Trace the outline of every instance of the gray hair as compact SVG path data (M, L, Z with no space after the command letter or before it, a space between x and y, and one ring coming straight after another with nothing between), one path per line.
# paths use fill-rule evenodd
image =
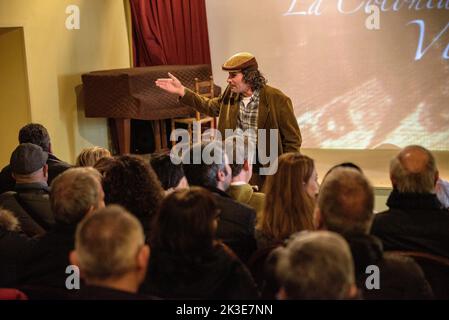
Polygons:
M144 236L143 229L139 221L132 215L122 207L116 205L112 205L99 210L94 214L89 216L78 225L75 240L75 248L78 258L81 270L87 279L105 279L115 277L119 277L132 270L136 265L136 258L140 249L144 244Z
M390 161L390 174L393 181L394 179L394 186L400 193L433 193L435 189L435 176L437 172L437 168L435 159L432 153L424 147L416 145L410 145L405 148L394 158ZM422 152L428 157L423 170L417 172L413 172L407 169L403 164L405 150L415 149Z
M350 249L346 241L339 235L335 233L327 231L319 231L309 232L305 231L294 235L285 248L276 249L277 257L276 273L285 291L288 299L343 299L347 298L351 286L355 284L354 267Z
M79 168L71 168L65 171L55 178L51 185L50 199L51 207L57 221L69 224L78 223L85 215L91 207L97 208L100 199L101 181L101 175L96 169L89 167L83 167Z
M374 194L372 186L365 176L356 170L351 168L336 168L330 172L321 185L317 203L320 210L321 216L326 229L343 234L348 233L352 234L357 233L366 234L369 232L373 218L374 198Z

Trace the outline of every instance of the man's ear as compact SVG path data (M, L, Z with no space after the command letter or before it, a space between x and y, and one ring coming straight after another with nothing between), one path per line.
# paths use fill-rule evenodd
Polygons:
M137 265L139 269L146 269L149 262L150 254L150 250L151 252L149 245L145 244L147 245L142 246L142 247L139 251L138 255L137 256Z
M227 170L225 169L223 170L218 170L217 173L217 181L220 182L225 181L225 179L226 175L224 170Z
M439 179L439 171L437 170L435 174L434 180L435 178L434 182L435 187L436 186Z
M77 254L75 250L72 250L69 254L69 258L70 264L79 266L79 262Z

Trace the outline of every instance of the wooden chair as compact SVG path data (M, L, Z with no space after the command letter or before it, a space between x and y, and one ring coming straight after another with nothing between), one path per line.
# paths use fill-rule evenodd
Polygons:
M446 300L449 299L449 259L444 257L431 254L423 252L409 251L386 251L385 254L392 255L398 255L413 258L423 271L434 293L435 299L442 299Z
M197 111L195 113L195 117L185 118L175 118L171 120L171 127L172 131L176 129L176 124L182 124L187 125L187 129L189 133L190 143L194 142L193 141L193 124L195 121L199 124L196 129L197 129L196 135L200 140L197 142L201 142L201 129L202 125L208 123L211 129L216 129L216 121L215 117L211 117L204 115ZM195 78L195 92L205 97L212 98L214 97L214 85L213 78L211 75L209 80L201 81L197 78ZM173 145L177 144L173 141Z

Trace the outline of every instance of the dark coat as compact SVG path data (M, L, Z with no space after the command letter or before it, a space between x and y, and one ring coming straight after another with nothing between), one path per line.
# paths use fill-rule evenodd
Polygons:
M243 262L247 262L256 249L256 241L254 236L254 232L256 216L255 210L246 205L240 203L234 200L226 193L216 188L207 187L207 189L212 192L219 208L221 213L216 236L232 249Z
M21 276L28 266L26 263L27 258L31 255L34 250L37 241L29 238L16 232L8 231L1 227L0 228L0 287L13 287L18 283Z
M133 293L111 288L96 286L86 285L82 285L79 290L75 290L69 298L71 300L158 300L160 299L150 296L148 296L137 293Z
M64 171L71 167L71 165L59 159L55 156L49 152L47 161L48 169L48 185L50 185L54 178ZM9 164L2 169L0 173L0 194L8 191L12 191L15 185L15 181L12 176L12 172Z
M381 241L376 237L369 235L344 235L350 247L354 259L355 273L358 287L361 291L364 299L371 300L386 299L391 300L428 299L433 298L432 290L425 277L423 272L419 266L414 260L409 258L384 254ZM366 274L366 270L369 265L374 265L379 267L380 289L368 289L365 283L368 277L371 273Z
M415 251L425 252L449 258L449 211L443 209L435 194L419 194L403 193L393 190L388 199L387 204L389 210L375 215L371 233L382 240L385 250L392 250Z
M20 222L22 231L27 235L31 237L38 235L42 235L56 223L51 208L49 197L49 189L46 183L30 183L28 184L19 184L14 187L14 191L9 191L0 195L0 206L13 212Z
M150 260L146 279L141 289L141 292L167 299L252 299L259 298L256 286L249 272L239 259L225 247L221 244L217 244L212 251L200 257L188 259L177 254L170 253L162 249L154 248Z
M71 225L58 223L39 240L33 252L27 259L28 266L26 272L23 274L21 282L22 284L38 286L45 286L65 289L65 283L66 279L69 275L65 273L67 266L70 265L69 258L69 254L74 248L74 243L76 224Z

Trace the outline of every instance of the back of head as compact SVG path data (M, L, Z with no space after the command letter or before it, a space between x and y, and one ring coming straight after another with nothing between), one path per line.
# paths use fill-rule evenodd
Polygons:
M20 129L19 134L19 138L18 136L19 143L32 143L41 147L45 152L51 152L50 147L50 138L47 129L43 125L35 123L29 123Z
M221 142L214 141L212 142L206 142L194 144L182 157L183 169L186 177L190 185L193 185L205 187L217 187L217 175L219 171L223 171L230 175L231 173L226 171L225 153Z
M170 155L165 153L155 153L151 155L150 162L151 166L157 175L161 183L164 190L177 187L181 180L184 176L184 172L181 164L175 164L172 160Z
M163 196L163 190L157 177L149 163L136 156L125 155L113 158L107 165L103 174L103 186L105 194L105 200L106 204L118 204L124 207L133 214L138 217L148 219L148 224L150 218L159 206Z
M83 274L89 280L95 279L102 280L113 278L117 278L136 268L136 258L139 250L144 244L144 237L142 227L137 219L124 209L118 206L108 206L89 216L78 225L76 233L75 248L77 255L79 264Z
M67 224L76 224L83 219L86 214L93 208L97 208L103 204L103 193L101 185L101 177L98 171L89 167L83 168L72 168L65 171L54 179L51 185L50 199L52 210L55 216L56 221Z
M350 249L346 242L342 237L335 233L327 231L316 231L314 232L302 232L293 236L285 248L278 249L277 254L278 262L277 260L276 272L287 299L343 299L348 298L351 288L355 283L354 269L352 257Z
M370 229L373 217L374 197L373 188L365 176L356 170L351 168L336 168L326 176L321 186L318 198L318 205L320 212L323 225L326 229L343 234L367 234Z
M48 157L48 153L43 150L40 146L30 143L21 143L13 152L10 159L10 163L11 171L16 175L25 176L30 175L36 172L44 167L47 162Z
M155 248L184 256L196 256L208 251L212 246L215 234L214 219L216 219L219 213L216 206L216 203L211 193L205 189L197 187L193 187L189 189L175 191L166 197L162 203L160 210L156 216L153 234L152 244Z
M267 176L264 186L263 192L265 193L265 204L262 216L258 224L258 228L268 235L275 239L280 241L297 231L314 229L313 222L313 211L315 204L315 200L307 193L306 188L307 183L313 173L314 167L314 161L310 158L299 153L284 153L278 159L278 171L273 175Z
M404 148L400 152L390 163L390 176L395 189L402 193L433 193L435 189L435 185L438 178L438 172L435 159L432 153L425 148L417 145L412 145Z
M96 146L92 147L83 149L77 157L76 162L76 166L81 167L85 167L89 166L93 167L97 161L105 157L111 157L111 155L110 151L104 148Z

